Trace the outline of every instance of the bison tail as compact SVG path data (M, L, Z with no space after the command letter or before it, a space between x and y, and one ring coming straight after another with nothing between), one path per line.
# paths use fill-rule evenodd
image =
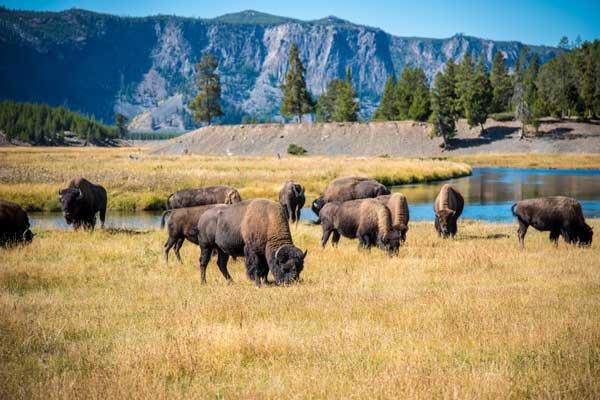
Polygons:
M171 199L175 193L173 193L169 195L166 201L165 208L167 210L171 209L170 202Z
M516 207L517 207L517 203L514 203L511 208L511 213L512 211L513 216L518 217L515 211Z
M163 229L165 225L166 216L172 212L172 210L165 210L167 211L163 212L161 219L161 223L160 228Z

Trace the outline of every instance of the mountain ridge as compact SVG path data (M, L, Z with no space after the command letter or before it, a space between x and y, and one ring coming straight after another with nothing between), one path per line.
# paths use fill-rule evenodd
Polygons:
M458 34L445 39L394 36L378 28L361 25L332 16L310 21L305 21L249 10L227 14L213 18L197 18L162 15L142 17L117 16L78 9L55 12L17 11L1 8L0 16L0 97L23 101L35 101L67 106L110 123L115 112L124 113L131 121L131 129L139 131L183 131L193 127L187 104L194 94L193 65L205 51L211 51L219 57L223 91L223 101L227 116L222 122L239 122L244 115L269 120L277 117L281 94L279 88L286 70L289 45L298 43L306 69L306 82L314 96L323 92L329 80L343 76L346 67L350 67L360 100L362 118L368 118L377 106L385 81L390 74L398 75L406 64L423 67L429 79L442 68L448 58L460 59L468 52L478 56L482 53L489 64L495 51L503 51L509 66L513 65L523 44L515 41L497 41ZM559 50L546 46L527 46L545 62L555 56Z

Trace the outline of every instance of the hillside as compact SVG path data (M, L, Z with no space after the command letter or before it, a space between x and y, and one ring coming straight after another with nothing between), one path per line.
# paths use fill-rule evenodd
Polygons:
M468 52L478 57L482 53L489 64L496 51L503 51L509 67L513 66L523 45L518 42L502 42L460 35L442 39L396 37L376 28L359 25L332 16L312 21L303 21L251 11L230 14L212 19L190 18L171 16L121 17L75 9L61 12L13 11L0 7L0 98L60 105L93 116L106 123L112 123L117 111L131 119L130 129L136 131L185 131L193 125L186 105L195 93L193 82L193 65L205 51L212 51L219 58L223 101L226 117L223 122L239 122L243 116L271 119L278 114L281 94L279 88L288 63L288 53L291 43L298 43L306 69L306 79L310 92L320 95L330 80L342 76L346 67L350 67L360 100L362 118L369 117L378 103L385 81L390 74L398 74L406 64L422 67L429 78L433 76L449 58L460 59ZM543 63L556 55L556 48L531 46Z
M441 139L437 138L431 139L429 135L430 128L429 124L409 121L393 122L308 124L271 124L216 126L205 127L152 147L148 151L154 154L202 154L225 155L286 155L287 147L293 143L304 147L310 155L394 156L427 157L450 154L497 153L600 153L600 124L593 124L573 122L544 122L540 128L540 136L536 137L532 134L522 141L518 139L519 124L515 122L497 122L489 119L486 125L487 132L483 136L479 136L479 129L470 129L462 119L458 124L458 135L452 142L452 150L445 151L440 147Z

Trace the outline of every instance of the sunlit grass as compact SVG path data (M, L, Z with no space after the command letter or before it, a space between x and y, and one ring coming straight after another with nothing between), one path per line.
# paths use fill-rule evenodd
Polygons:
M59 210L57 191L75 177L83 176L108 188L109 208L115 210L153 210L160 209L171 192L184 188L223 184L238 188L244 198L264 197L275 200L283 183L290 179L296 180L305 186L308 198L315 198L332 179L342 176L355 175L371 176L388 184L396 184L445 179L467 175L472 169L466 164L447 161L395 158L305 157L285 157L281 159L270 157L149 156L139 153L139 149L65 148L0 148L0 198L17 202L29 210Z
M509 167L522 168L549 168L553 169L560 168L596 169L600 168L600 156L597 154L571 154L567 153L557 154L529 153L517 154L494 154L478 153L480 154L469 155L451 156L444 158L450 161L463 162L475 166Z
M379 251L358 251L356 242L342 238L339 248L319 248L320 227L301 225L291 228L297 246L309 250L302 283L287 288L265 287L257 290L244 276L242 259L229 265L236 284L227 286L213 260L208 268L208 286L199 286L198 249L187 242L181 251L185 264L164 265L160 253L167 233L159 231L136 233L116 231L78 232L40 231L30 246L0 252L0 398L407 398L484 398L535 397L599 398L600 390L600 248L597 240L588 250L561 244L554 249L545 233L529 232L524 252L518 250L515 225L466 222L460 222L457 240L439 240L430 222L411 224L407 243L397 258L389 258ZM600 231L600 220L591 220L594 231Z

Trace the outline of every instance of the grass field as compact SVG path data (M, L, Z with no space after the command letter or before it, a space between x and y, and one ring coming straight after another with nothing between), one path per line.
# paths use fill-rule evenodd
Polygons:
M481 153L473 155L449 156L444 160L466 163L475 167L481 166L498 167L533 168L549 168L554 169L559 168L574 169L600 169L600 155L596 154L545 154L539 153L517 154L489 154Z
M597 239L591 248L568 247L562 241L556 249L548 242L547 234L529 231L524 252L518 250L515 225L466 222L460 222L457 240L438 240L431 223L412 223L406 246L392 260L379 251L358 251L356 242L342 239L339 249L319 249L320 227L304 225L291 228L297 246L309 249L302 283L288 287L255 287L244 277L242 260L229 264L236 284L228 287L212 261L208 268L208 286L200 287L197 267L198 249L187 242L181 250L185 263L165 266L160 258L165 232L97 231L93 233L54 231L39 232L31 246L1 251L0 287L0 398L396 398L600 398L600 246ZM591 221L596 232L600 231L600 219Z
M28 210L40 210L55 211L59 210L57 190L65 186L73 177L83 176L93 182L101 184L108 190L109 208L115 210L161 210L168 195L179 189L222 184L238 188L243 198L261 197L275 199L283 183L290 178L296 180L305 186L308 198L314 198L325 188L330 180L340 176L357 175L371 176L387 184L413 183L426 181L446 179L470 174L471 168L466 164L447 161L433 160L383 158L315 157L285 157L281 159L264 157L149 156L139 153L138 149L126 148L115 149L97 148L0 148L0 198L17 202Z

